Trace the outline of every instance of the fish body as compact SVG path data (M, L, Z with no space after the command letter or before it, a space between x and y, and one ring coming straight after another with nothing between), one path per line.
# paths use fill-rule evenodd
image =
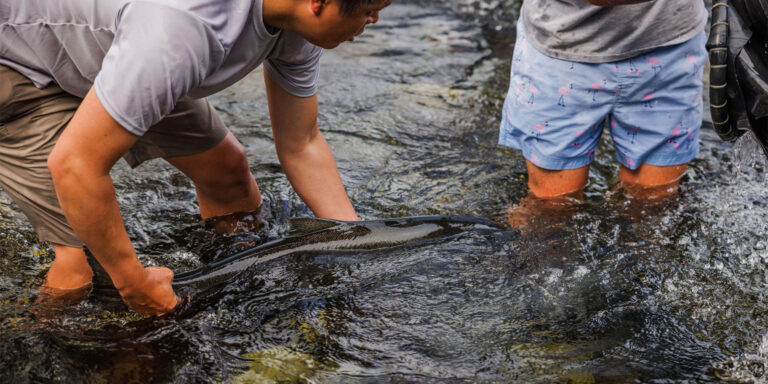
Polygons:
M437 242L460 235L474 229L483 228L498 228L498 225L487 220L468 216L424 216L351 222L326 219L304 218L289 219L290 230L289 235L239 252L195 270L177 274L174 278L172 284L175 291L187 299L184 306L188 308L197 301L202 300L209 302L216 296L215 292L228 283L237 279L238 275L255 266L291 254L305 252L363 252L377 249L398 247ZM89 261L94 271L94 295L102 297L120 298L106 273L89 253Z

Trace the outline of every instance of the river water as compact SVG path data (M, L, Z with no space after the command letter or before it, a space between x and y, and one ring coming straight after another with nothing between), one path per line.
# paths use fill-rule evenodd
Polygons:
M230 284L221 299L186 317L144 319L93 298L70 308L42 309L33 301L53 256L47 245L38 242L30 226L4 194L0 201L0 381L17 383L292 382L511 382L537 383L762 381L768 364L768 238L768 203L763 156L749 139L726 145L707 127L702 133L702 151L685 174L679 196L656 202L635 201L616 188L618 168L606 137L591 171L584 201L560 215L542 214L524 231L508 228L468 232L438 243L371 251L297 253L266 262ZM442 214L472 215L504 223L507 209L526 194L526 172L520 153L496 146L500 108L506 88L519 1L497 0L399 1L381 13L381 20L358 39L324 54L320 88L320 124L333 150L351 198L363 219ZM254 244L284 236L287 218L312 215L291 190L273 151L261 71L210 99L245 146L273 218L265 231L215 237L201 226L190 181L159 160L130 171L122 162L113 173L125 220L143 262L186 271Z

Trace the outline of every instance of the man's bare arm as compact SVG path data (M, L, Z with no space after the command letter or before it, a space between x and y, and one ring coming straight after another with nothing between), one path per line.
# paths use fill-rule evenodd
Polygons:
M48 166L51 172L59 201L70 224L80 238L89 248L108 273L128 305L139 313L150 315L165 313L173 309L177 301L170 284L173 274L168 268L144 268L140 262L125 229L118 205L113 184L109 172L117 160L137 141L138 137L128 132L118 125L106 111L98 99L95 92L91 89L58 140L48 160Z
M298 194L314 213L318 217L352 221L359 220L344 188L331 150L318 128L317 120L318 108L317 96L302 98L290 94L273 81L265 71L264 75L269 103L269 109L274 139L279 160L287 177Z

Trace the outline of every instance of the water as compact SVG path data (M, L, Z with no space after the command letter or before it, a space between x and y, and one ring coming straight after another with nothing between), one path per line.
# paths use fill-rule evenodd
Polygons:
M289 254L249 270L224 289L221 300L183 318L144 319L94 298L74 307L46 311L32 302L53 255L3 194L0 201L0 382L137 382L454 382L473 381L543 383L764 381L768 364L768 301L764 293L768 286L768 203L763 156L750 140L724 145L710 129L703 130L701 153L685 174L679 196L652 204L635 201L616 188L618 171L610 145L604 141L590 175L585 201L562 215L540 217L528 232L508 229L472 231L436 244L345 253L323 252ZM508 64L519 2L503 0L402 1L384 11L380 22L355 41L323 55L320 124L334 151L349 194L363 219L436 214L465 214L503 222L508 208L526 195L525 167L519 153L495 146L499 111L508 80ZM261 73L257 72L211 101L247 148L252 166L275 220L261 233L214 237L200 225L191 183L163 162L151 162L132 172L122 164L113 172L124 216L143 263L187 271L253 244L285 236L287 218L310 215L280 171L271 140Z

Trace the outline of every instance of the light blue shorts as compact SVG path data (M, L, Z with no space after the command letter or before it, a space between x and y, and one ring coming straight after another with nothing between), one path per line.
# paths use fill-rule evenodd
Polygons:
M536 50L525 38L522 23L518 23L517 36L512 63L510 87L504 105L499 141L500 145L522 150L524 157L541 168L556 170L581 168L592 162L607 117L618 161L629 169L636 169L641 164L664 166L683 164L695 158L699 150L698 135L702 120L702 89L703 67L708 56L705 47L706 37L703 32L685 43L657 49L647 54L622 61L597 64L574 62L552 58Z

